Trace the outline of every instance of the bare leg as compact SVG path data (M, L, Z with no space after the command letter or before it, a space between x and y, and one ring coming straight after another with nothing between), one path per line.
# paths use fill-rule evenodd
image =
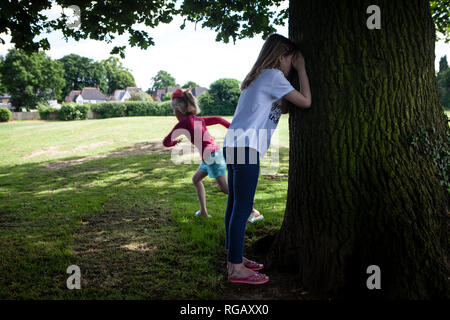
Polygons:
M198 169L194 175L193 174L192 181L196 189L198 197L200 204L200 214L203 216L207 217L209 216L207 212L206 205L206 195L203 183L202 184L202 179L208 175L203 171L199 170Z
M226 194L228 194L228 186L226 176L221 176L216 178L216 182L218 183L218 186L221 191Z

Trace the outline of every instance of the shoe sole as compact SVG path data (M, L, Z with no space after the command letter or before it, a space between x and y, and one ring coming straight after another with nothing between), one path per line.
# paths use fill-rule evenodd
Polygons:
M246 284L259 285L267 283L270 280L268 279L256 281L242 280L236 279L232 279L228 278L228 281L231 283Z

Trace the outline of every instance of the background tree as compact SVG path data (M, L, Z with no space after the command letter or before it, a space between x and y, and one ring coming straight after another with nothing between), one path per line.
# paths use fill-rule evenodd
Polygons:
M440 0L436 1L429 1L431 10L432 17L434 22L436 33L436 40L444 40L447 44L450 40L450 23L449 25L450 17L450 5L448 0ZM443 35L442 39L439 34Z
M201 86L199 85L195 82L191 81L189 81L183 85L182 88L182 89L186 89L190 87L192 88L199 87Z
M6 93L7 90L6 89L3 85L2 75L1 71L0 73L0 94ZM3 62L4 60L4 58L1 54L0 57L0 70L2 69Z
M108 81L106 68L100 62L95 62L89 58L80 56L76 54L69 54L57 60L63 64L65 84L60 99L64 100L65 96L72 90L80 90L86 87L99 87L104 93L108 92Z
M434 45L437 31L442 32L447 41L450 37L448 1L402 0L380 0L376 3L381 9L381 30L368 30L366 12L372 1L296 0L289 1L289 9L276 10L284 1L274 0L219 1L207 0L184 0L179 9L175 7L175 0L158 1L130 0L125 7L120 3L88 2L77 0L69 2L83 8L80 29L71 29L66 26L64 17L47 21L38 11L51 6L48 0L31 7L27 3L5 2L0 13L0 32L11 34L14 45L31 50L49 45L45 38L35 43L32 38L47 29L56 29L75 39L89 38L110 41L115 33L130 32L130 44L145 48L154 42L146 33L132 28L142 23L153 28L159 22L170 22L173 15L179 14L192 21L217 32L217 39L225 42L262 33L264 37L275 31L274 25L283 24L289 17L289 37L299 44L304 54L313 96L313 106L306 111L290 106L290 136L289 185L285 215L281 230L277 233L267 256L268 266L290 270L305 289L316 294L361 297L373 295L385 298L450 298L448 257L449 247L449 202L442 171L448 169L448 163L441 168L436 161L448 152L447 119L442 110L434 68ZM368 290L366 268L373 264L380 265L382 272L383 290ZM426 132L432 153L426 154L416 151L418 132ZM124 46L112 50L123 55ZM54 0L58 4L66 4L64 0Z
M445 109L450 109L450 69L449 69L446 55L440 58L439 71L437 75L438 84L442 102Z
M439 67L439 72L437 73L437 77L438 85L442 103L445 110L446 109L450 109L450 70L448 66L447 57L445 54L444 56L440 58Z
M123 89L129 86L136 86L135 80L133 76L129 70L125 68L117 57L110 57L107 59L103 60L100 62L106 71L106 77L108 85L108 89L107 92L110 96L116 89Z
M130 94L131 96L130 101L153 101L152 97L148 94L144 92L133 92L133 90Z
M148 93L153 94L159 89L164 89L170 86L176 87L179 86L176 82L175 78L168 73L167 71L161 70L157 72L157 74L151 79L152 81L152 86L149 90Z
M445 55L442 57L441 58L439 64L439 73L443 72L448 69L448 67L447 56Z
M12 106L19 107L25 106L29 108L36 108L38 103L59 97L65 84L63 67L61 63L53 60L41 51L28 55L21 50L10 49L3 62L0 71L2 75L4 85L7 91L11 96Z
M219 79L211 84L210 89L199 97L199 105L201 109L201 115L233 115L236 108L237 104L240 94L240 84L238 80L234 79Z

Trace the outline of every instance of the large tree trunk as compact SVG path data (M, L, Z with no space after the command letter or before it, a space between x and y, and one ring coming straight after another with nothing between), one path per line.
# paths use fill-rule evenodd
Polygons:
M449 298L449 268L447 259L449 246L449 194L440 184L439 172L429 155L419 153L409 142L408 137L423 129L437 137L446 137L447 123L439 98L434 68L435 31L427 0L380 0L375 2L381 9L381 30L369 30L365 23L369 15L366 11L373 1L291 0L290 5L290 38L301 45L311 85L313 105L309 110L290 107L290 165L288 195L284 221L268 254L268 266L295 271L307 292L333 297L373 297L393 299L400 298ZM372 264L381 268L381 290L368 290L366 283L368 278L367 269Z

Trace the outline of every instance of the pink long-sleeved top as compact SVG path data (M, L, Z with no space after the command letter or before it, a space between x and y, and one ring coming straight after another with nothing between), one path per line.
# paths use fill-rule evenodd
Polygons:
M204 152L208 149L209 154L214 152L220 149L212 137L207 130L206 126L220 124L227 128L231 125L227 120L217 116L205 117L198 117L194 115L189 115L184 117L177 123L169 134L164 138L163 143L164 146L169 147L175 146L178 142L176 138L182 134L185 134L198 149L200 153L202 160L204 160ZM190 136L187 136L185 131L176 129L186 129Z

